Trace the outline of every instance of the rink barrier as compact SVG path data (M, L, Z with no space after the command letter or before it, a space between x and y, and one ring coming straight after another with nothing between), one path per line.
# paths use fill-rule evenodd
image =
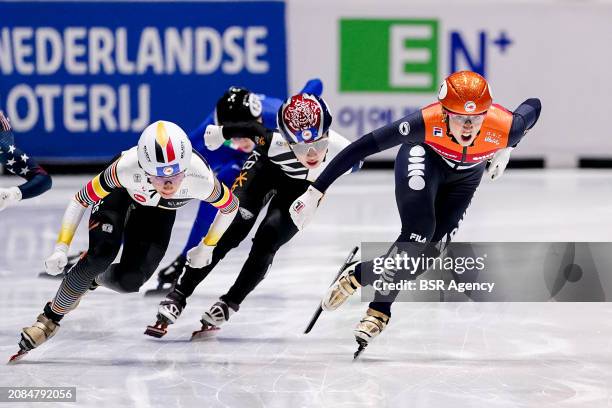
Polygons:
M591 157L589 158L584 157L579 159L578 168L599 169L612 169L612 158L593 158Z

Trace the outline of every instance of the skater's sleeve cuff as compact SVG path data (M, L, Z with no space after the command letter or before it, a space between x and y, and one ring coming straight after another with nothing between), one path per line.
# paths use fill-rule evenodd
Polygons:
M115 161L103 172L99 174L90 181L76 194L75 198L82 206L87 207L99 201L108 195L114 189L121 187L117 174L117 165L118 161Z
M214 190L210 197L206 201L215 207L221 212L225 214L230 213L236 210L238 206L238 202L237 198L233 195L232 191L226 187L223 183L216 181Z
M68 206L64 214L60 231L57 242L68 246L71 244L77 228L85 212L85 207L80 202L73 198Z

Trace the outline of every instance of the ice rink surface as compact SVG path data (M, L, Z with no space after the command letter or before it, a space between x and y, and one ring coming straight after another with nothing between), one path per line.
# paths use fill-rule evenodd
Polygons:
M279 252L270 273L214 339L196 343L188 341L192 331L198 329L200 315L230 286L246 256L250 240L231 253L197 289L182 317L163 340L143 336L144 327L154 321L159 298L143 297L142 293L118 295L102 287L85 297L78 308L63 320L61 329L55 337L16 365L0 365L0 386L77 386L77 403L35 404L31 406L174 407L601 407L612 406L612 303L399 303L393 306L393 317L385 332L368 347L359 361L351 361L356 345L351 330L367 309L357 296L335 313L324 313L310 335L302 334L312 312L350 247L362 241L393 241L399 233L399 219L394 200L392 172L378 170L344 178L331 189L314 223ZM498 182L483 181L456 239L460 241L612 241L612 172L558 170L536 171L510 171ZM53 191L0 213L0 293L3 323L0 328L0 354L6 359L17 350L20 328L33 322L43 306L55 293L60 281L37 279L44 257L50 253L67 200L86 181L86 177L56 177ZM163 264L171 261L182 247L196 206L180 209L171 245ZM85 229L81 229L72 246L73 251L86 247ZM0 178L0 185L9 185L17 179ZM144 288L154 287L154 278Z

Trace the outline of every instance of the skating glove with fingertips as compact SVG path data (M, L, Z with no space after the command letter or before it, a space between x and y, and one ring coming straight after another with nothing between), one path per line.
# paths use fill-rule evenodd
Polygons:
M17 187L11 187L9 188L0 188L0 211L5 209L16 204L22 199L22 195L21 190Z
M513 147L507 147L496 152L490 161L487 171L488 176L493 180L496 180L500 178L504 172L508 164Z
M215 246L211 246L201 243L199 245L191 249L187 253L187 261L188 265L194 268L198 269L210 265L212 261L212 257Z
M48 274L53 275L58 275L62 273L68 262L67 256L68 248L66 244L61 243L57 243L55 247L54 251L45 261L45 270Z
M313 219L317 209L324 194L322 193L312 186L310 186L305 193L300 196L291 204L289 211L292 219L298 230L304 229L306 225L310 223Z

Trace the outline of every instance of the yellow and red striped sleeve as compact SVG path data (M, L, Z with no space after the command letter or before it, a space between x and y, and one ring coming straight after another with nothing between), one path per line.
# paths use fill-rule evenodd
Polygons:
M239 201L228 188L217 180L215 180L215 185L212 193L206 201L210 203L219 210L206 235L202 240L205 245L212 246L216 245L232 222L237 212L239 205Z
M88 182L74 197L71 201L66 210L63 219L57 242L69 246L72 241L77 228L87 207L94 204L104 198L113 190L122 186L117 175L117 161L114 162L101 173Z
M117 165L118 161L116 161L106 169L91 180L76 194L75 199L85 207L92 205L107 196L114 189L122 187L117 176Z
M209 203L215 207L221 212L225 214L230 213L234 211L238 208L238 199L234 195L231 190L222 183L215 179L215 184L213 190L211 194L205 201Z

